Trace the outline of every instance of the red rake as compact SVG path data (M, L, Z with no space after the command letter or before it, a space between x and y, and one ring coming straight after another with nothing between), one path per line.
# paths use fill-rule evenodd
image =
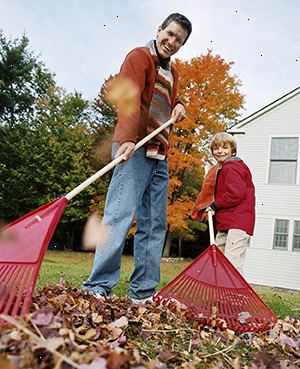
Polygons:
M211 245L201 254L183 271L154 296L153 300L167 306L176 312L178 307L178 302L182 304L181 307L184 311L184 314L192 318L197 318L202 324L210 324L231 329L238 332L262 332L271 329L277 321L277 317L274 314L214 243L214 234L211 211L208 214L210 237Z
M0 313L13 316L24 316L29 310L33 292L43 258L55 229L66 206L71 199L88 186L111 169L117 164L124 160L124 154L114 160L67 194L35 210L6 226L0 231ZM141 147L149 140L155 136L174 122L174 118L172 118L143 139L136 145L135 150Z

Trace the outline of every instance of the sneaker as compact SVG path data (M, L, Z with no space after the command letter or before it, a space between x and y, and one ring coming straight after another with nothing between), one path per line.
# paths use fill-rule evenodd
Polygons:
M137 299L131 298L132 303L135 304L140 304L151 303L155 302L153 300L153 296L150 296L150 297L139 299Z
M93 294L94 296L95 297L99 299L99 298L102 299L106 296L104 293L100 293L98 292Z

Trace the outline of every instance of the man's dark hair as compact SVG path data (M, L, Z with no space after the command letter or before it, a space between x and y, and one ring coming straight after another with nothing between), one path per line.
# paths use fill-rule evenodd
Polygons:
M177 22L180 25L188 32L187 36L183 43L183 45L185 44L190 35L192 31L192 25L190 21L183 15L179 13L172 13L165 19L161 25L161 28L164 29L173 21Z

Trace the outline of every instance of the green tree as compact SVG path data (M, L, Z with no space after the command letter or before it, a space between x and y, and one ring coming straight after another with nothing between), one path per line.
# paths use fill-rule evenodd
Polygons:
M7 40L1 31L0 36L0 217L9 222L50 201L70 191L94 173L96 169L91 164L91 154L97 146L104 121L98 119L99 113L78 93L68 94L62 89L56 86L53 76L29 49L29 40L25 35L15 40ZM95 194L106 194L109 178L108 174L73 199L65 210L58 228L59 234L67 236L64 241L73 246L74 230L82 228L85 220L90 211L90 207L96 199Z
M36 101L35 109L38 113L32 121L4 127L6 138L4 143L0 144L2 155L1 183L5 184L1 189L1 200L0 210L4 218L9 220L17 218L35 208L69 192L95 172L90 163L90 152L96 135L92 127L92 112L87 102L78 93L68 94L58 88L53 88L48 91L48 95ZM74 232L82 227L87 216L93 195L106 191L108 179L102 178L73 199L65 210L60 223L60 228L67 238L66 242L69 246L73 246Z
M19 122L24 119L27 119L34 114L35 99L46 94L50 86L54 86L55 84L52 74L46 69L44 65L29 49L29 39L24 35L19 39L11 40L7 40L0 29L0 123L4 122L12 124Z

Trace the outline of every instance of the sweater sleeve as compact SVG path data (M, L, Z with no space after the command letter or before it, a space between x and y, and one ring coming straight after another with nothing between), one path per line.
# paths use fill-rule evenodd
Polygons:
M134 49L127 55L121 67L119 75L120 79L129 80L136 86L137 90L134 98L133 105L133 111L130 116L122 115L122 111L118 113L118 136L121 143L128 141L136 143L137 139L140 120L141 108L141 95L144 89L146 84L146 80L147 66L148 62L146 57L144 53L136 49Z
M216 199L214 204L217 209L228 208L238 205L242 201L246 194L246 183L243 177L243 173L238 169L240 168L233 167L229 165L228 167L224 166L221 173L219 178L222 182L221 188L223 189L216 194Z

